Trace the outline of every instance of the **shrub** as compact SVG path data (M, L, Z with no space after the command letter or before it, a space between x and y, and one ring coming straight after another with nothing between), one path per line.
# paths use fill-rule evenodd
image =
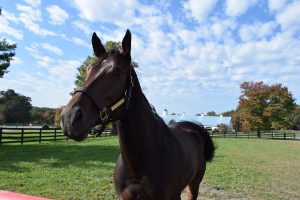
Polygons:
M228 131L228 126L225 124L222 123L218 125L218 130L222 133L227 133Z
M42 127L42 129L46 129L45 130L49 129L49 126L46 124L45 123Z

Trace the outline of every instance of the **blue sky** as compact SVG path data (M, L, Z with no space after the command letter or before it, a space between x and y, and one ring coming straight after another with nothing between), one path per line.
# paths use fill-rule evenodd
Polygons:
M179 1L159 0L152 1L142 0L116 0L112 1L100 0L54 0L50 1L38 0L23 0L19 1L6 0L1 1L2 13L0 17L0 39L6 38L8 41L17 43L16 56L9 69L10 72L0 79L0 90L14 89L18 93L31 97L33 106L58 107L65 105L70 99L69 93L73 88L77 69L88 55L92 55L91 36L95 30L104 44L107 40L121 41L127 28L131 30L133 36L132 41L132 56L138 63L140 67L138 71L141 84L148 99L156 108L158 112L162 112L165 107L171 112L193 114L211 111L219 113L236 108L240 92L239 85L244 81L263 81L267 84L281 83L289 88L300 105L300 1L294 0L200 0Z

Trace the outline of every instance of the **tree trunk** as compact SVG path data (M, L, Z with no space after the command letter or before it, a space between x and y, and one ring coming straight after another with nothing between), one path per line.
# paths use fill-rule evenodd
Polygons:
M261 138L261 132L259 128L257 131L257 137L260 138Z

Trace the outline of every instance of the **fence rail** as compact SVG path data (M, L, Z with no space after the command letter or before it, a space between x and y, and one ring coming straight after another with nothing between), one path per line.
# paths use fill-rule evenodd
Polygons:
M259 138L256 132L244 132L226 133L218 133L210 132L211 137L216 138ZM260 138L267 139L273 139L290 140L296 140L296 134L292 132L276 132L272 131L274 132L261 132Z
M63 133L61 129L57 128L42 129L40 128L0 128L0 145L5 144L14 143L18 143L23 145L25 143L32 142L36 142L40 143L46 141L53 141L68 140L68 136L67 138ZM104 137L115 135L114 134L114 132L110 129L105 129L103 133L99 136ZM96 136L90 135L87 137L94 137Z
M0 128L0 145L5 144L13 143L17 143L22 144L30 142L36 142L40 143L46 141L53 141L68 140L68 137L64 136L64 135L61 129L57 128L42 129L40 128ZM296 134L292 132L278 132L272 131L274 132L261 132L261 138L266 139L294 140L300 139L296 137ZM214 138L258 138L257 133L255 132L251 132L243 133L245 132L225 133L216 133L209 131L210 135ZM106 128L100 136L100 137L115 136L116 132L111 129ZM94 135L90 135L87 137L91 138L95 137Z

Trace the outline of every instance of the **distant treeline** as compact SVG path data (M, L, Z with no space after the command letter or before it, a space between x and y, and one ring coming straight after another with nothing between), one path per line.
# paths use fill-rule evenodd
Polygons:
M46 125L44 124L60 127L60 118L61 108L57 108L33 107L31 104L31 98L20 94L15 92L14 90L9 89L6 91L0 91L0 124L15 124L30 125L28 124L35 125Z

